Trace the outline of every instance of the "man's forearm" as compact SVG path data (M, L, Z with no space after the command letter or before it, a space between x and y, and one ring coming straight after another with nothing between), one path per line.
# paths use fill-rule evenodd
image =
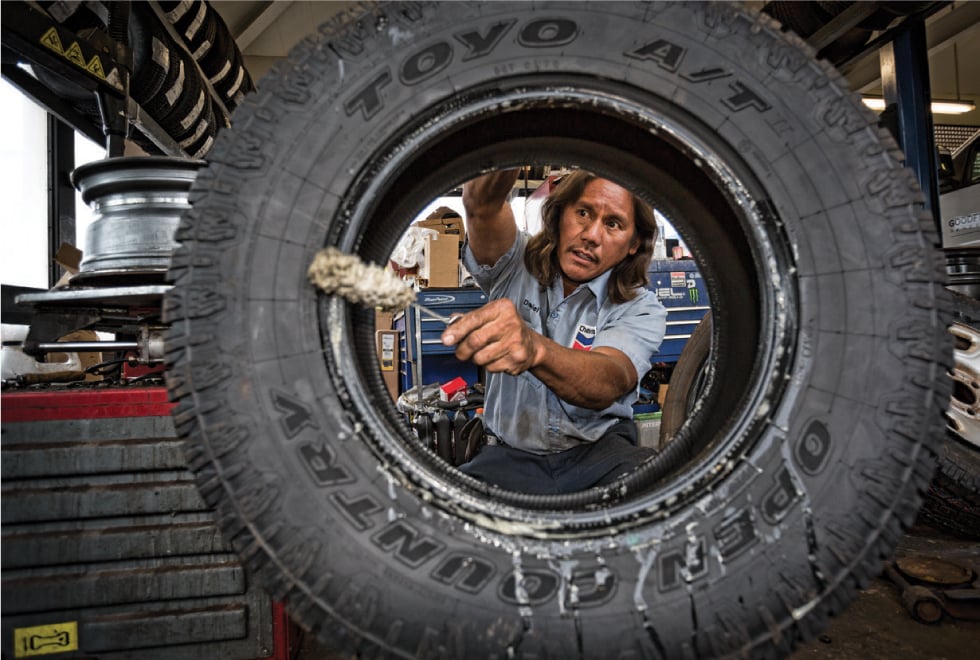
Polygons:
M597 410L606 409L636 385L635 369L625 354L615 350L601 347L588 352L565 347L538 334L542 345L539 356L529 371L562 400L575 406Z
M492 266L513 245L517 231L516 222L508 200L518 173L517 169L495 172L479 177L466 183L463 187L463 201L466 217L467 238L470 250L478 264Z
M443 345L456 346L455 356L460 360L473 362L492 372L501 372L516 376L528 370L565 402L581 407L602 410L635 387L637 380L636 368L624 352L604 346L585 351L567 348L529 328L518 313L513 302L507 299L497 299L465 315L445 329L442 336Z
M478 177L466 183L463 187L462 200L468 219L474 222L493 221L507 202L519 173L519 169L498 171Z

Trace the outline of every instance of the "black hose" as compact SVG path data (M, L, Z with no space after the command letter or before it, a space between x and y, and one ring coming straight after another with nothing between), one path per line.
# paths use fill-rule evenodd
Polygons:
M484 402L484 396L477 393L462 400L456 401L447 401L437 400L431 403L437 407L444 410L455 410L474 409L483 406Z

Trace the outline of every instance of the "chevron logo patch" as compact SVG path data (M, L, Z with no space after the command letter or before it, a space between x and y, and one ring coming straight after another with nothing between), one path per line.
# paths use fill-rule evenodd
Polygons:
M572 344L572 349L590 351L596 334L596 329L594 326L580 325L575 338Z

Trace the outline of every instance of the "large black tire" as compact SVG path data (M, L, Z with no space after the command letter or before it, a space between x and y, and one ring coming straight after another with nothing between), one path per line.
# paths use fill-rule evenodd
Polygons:
M950 432L939 454L938 467L926 495L920 515L921 521L935 528L961 538L971 540L980 540L980 453L975 446L965 441L955 433Z
M977 421L980 404L977 369L980 352L980 301L954 292L954 326L950 327L956 349L953 373L954 386L948 417L946 440L939 453L937 469L926 495L920 514L921 521L950 534L970 540L980 540L980 426Z
M604 3L392 4L332 21L304 42L249 95L218 139L192 193L192 210L180 225L166 304L168 384L199 486L252 575L328 646L362 657L610 657L778 656L814 634L874 575L916 513L931 473L949 391L948 305L933 224L919 209L920 195L892 140L829 66L814 61L807 46L768 19L728 5ZM663 453L618 485L556 497L495 490L462 474L418 443L392 405L376 363L373 313L320 294L308 284L305 271L315 252L328 244L383 264L408 223L432 198L486 169L557 162L591 168L638 191L667 215L693 251L713 305L717 359L702 405Z
M685 420L692 414L701 394L707 385L712 332L711 315L709 311L700 321L685 344L671 374L667 394L663 403L658 445L662 447L670 442L679 431Z

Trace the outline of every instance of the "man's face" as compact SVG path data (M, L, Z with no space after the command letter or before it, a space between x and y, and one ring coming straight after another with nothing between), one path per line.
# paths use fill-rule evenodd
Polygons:
M580 198L564 207L560 220L558 253L559 265L563 274L566 296L580 284L590 281L613 267L628 256L635 254L639 246L639 240L636 235L632 196L629 191L606 179L594 179L587 184Z

